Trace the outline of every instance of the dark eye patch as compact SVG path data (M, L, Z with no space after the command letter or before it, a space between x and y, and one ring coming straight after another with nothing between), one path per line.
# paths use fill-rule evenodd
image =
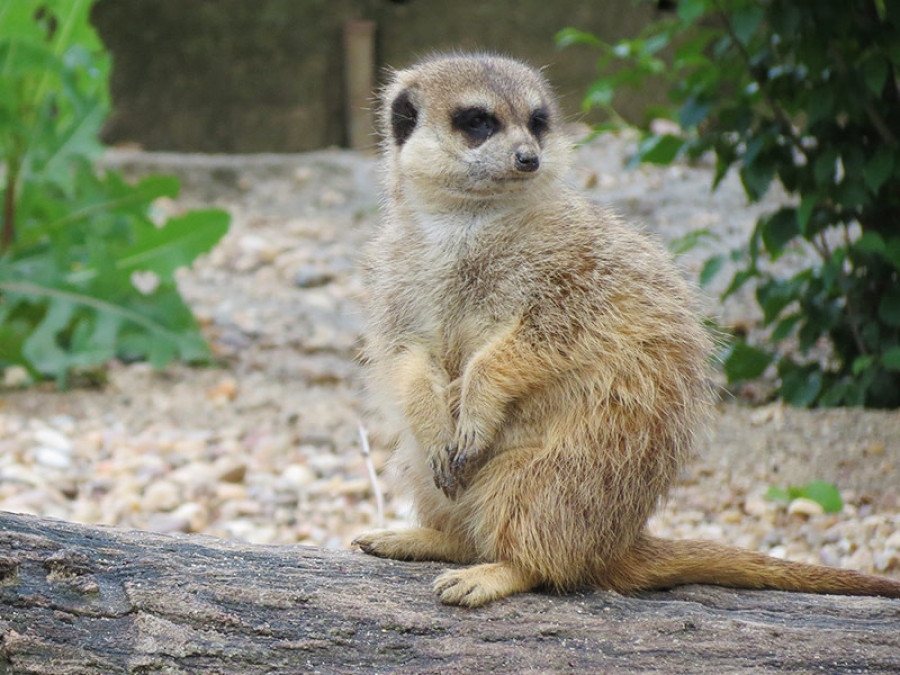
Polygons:
M412 133L417 123L418 112L410 97L409 90L403 90L394 100L391 105L391 128L395 143L399 146L402 146Z
M529 129L535 137L540 137L549 127L549 116L547 110L543 108L539 108L533 112L529 120Z
M500 129L501 124L497 117L482 108L468 108L454 112L451 117L452 126L466 135L473 141L480 143L484 141Z

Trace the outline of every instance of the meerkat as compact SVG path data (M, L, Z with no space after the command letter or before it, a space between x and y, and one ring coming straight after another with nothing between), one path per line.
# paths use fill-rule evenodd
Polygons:
M646 523L691 453L693 442L711 414L714 398L708 363L713 342L694 308L693 292L662 247L565 186L572 144L563 131L560 109L542 74L517 60L487 55L435 56L396 74L383 92L380 120L386 193L383 222L364 263L368 325L364 350L371 396L397 438L391 464L398 490L411 496L419 528L362 534L353 543L367 553L402 560L442 561L467 566L440 574L433 587L442 603L472 607L538 587L562 591L583 587L631 592L695 583L814 592L900 597L900 582L845 570L790 562L711 542L666 540L649 535Z

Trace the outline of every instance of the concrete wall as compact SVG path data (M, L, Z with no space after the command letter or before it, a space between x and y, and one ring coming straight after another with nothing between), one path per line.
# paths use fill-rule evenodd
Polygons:
M384 66L405 67L424 54L453 49L498 51L549 67L548 72L570 114L577 116L582 95L593 78L597 52L585 47L556 50L552 36L567 25L589 30L608 40L633 35L659 15L654 3L633 4L633 0L491 0L404 0L98 0L92 19L113 55L113 112L104 133L109 143L136 143L147 149L212 152L298 152L346 143L343 30L347 20L374 20L376 79L383 77ZM626 115L639 115L644 104L662 99L665 91L657 87L634 94L621 106Z

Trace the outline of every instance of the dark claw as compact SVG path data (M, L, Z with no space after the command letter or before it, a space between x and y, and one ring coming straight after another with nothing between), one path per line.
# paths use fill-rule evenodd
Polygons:
M439 475L437 469L437 463L432 459L429 463L434 483L437 488L442 489L441 483L439 479Z
M459 486L453 469L455 459L458 452L457 446L448 444L443 449L443 456L440 461L433 458L430 461L434 484L448 499L455 500Z
M468 456L467 453L459 453L453 458L451 466L451 470L454 474L458 475L462 474L466 464Z

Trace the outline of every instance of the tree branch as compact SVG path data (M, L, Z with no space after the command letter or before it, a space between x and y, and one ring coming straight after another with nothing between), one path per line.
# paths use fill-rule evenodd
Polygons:
M86 526L0 512L0 672L18 674L89 675L150 672L205 674L321 672L325 673L634 672L677 673L716 673L765 668L787 673L836 670L894 673L900 669L900 602L888 599L820 596L696 586L628 598L611 592L584 592L561 596L539 593L520 594L475 611L440 605L429 589L443 565L386 561L349 551L328 551L307 547L259 547L195 536L175 537Z

